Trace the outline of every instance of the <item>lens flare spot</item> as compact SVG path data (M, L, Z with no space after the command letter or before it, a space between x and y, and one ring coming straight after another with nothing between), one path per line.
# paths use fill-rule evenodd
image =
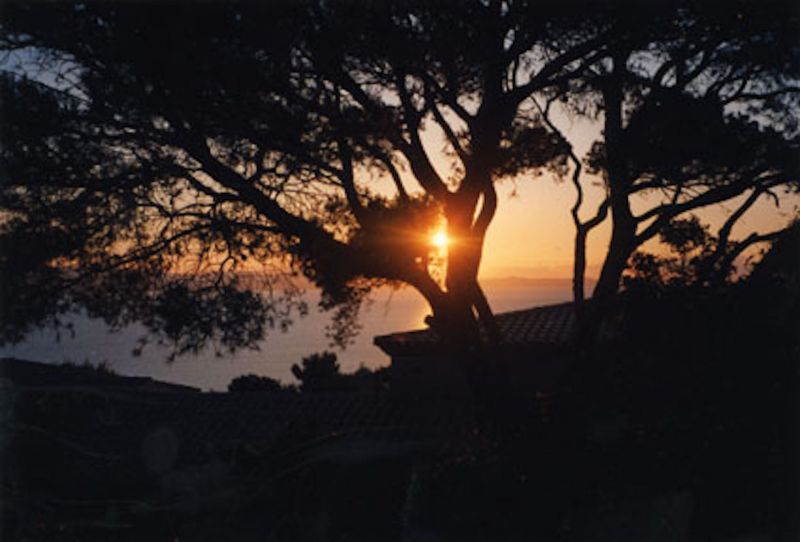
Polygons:
M446 248L449 244L449 240L448 236L446 232L441 230L433 234L431 238L431 244L435 247L441 249Z

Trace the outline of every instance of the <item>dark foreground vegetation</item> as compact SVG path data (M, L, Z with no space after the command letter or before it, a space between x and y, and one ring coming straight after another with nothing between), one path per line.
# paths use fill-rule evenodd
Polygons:
M158 540L795 540L798 534L798 389L799 315L796 246L786 242L774 249L748 280L718 291L699 286L632 285L618 306L620 336L609 346L590 355L591 373L570 374L558 394L514 396L486 388L477 400L457 403L392 393L390 375L340 375L333 356L312 356L295 370L302 384L293 390L252 376L235 380L226 394L71 391L4 384L3 530L7 540Z

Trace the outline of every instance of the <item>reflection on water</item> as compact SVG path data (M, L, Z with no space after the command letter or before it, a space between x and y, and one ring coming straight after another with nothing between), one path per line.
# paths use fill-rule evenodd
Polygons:
M247 373L266 375L288 382L294 381L289 368L305 356L329 348L325 330L328 320L327 315L313 312L306 317L300 319L285 333L274 331L261 343L259 351L243 350L218 358L210 351L185 356L170 364L164 363L169 349L153 344L146 347L141 357L132 357L131 352L144 329L139 326L131 326L118 333L110 333L103 323L78 314L71 319L75 327L75 337L62 335L60 342L52 331L44 330L33 333L21 344L0 348L0 356L13 356L25 359L58 363L64 361L97 363L105 361L121 374L153 377L157 379L197 386L204 389L223 390L234 376ZM375 335L420 328L429 310L423 299L409 288L397 291L382 289L373 294L373 301L363 311L361 322L362 328L356 342L338 355L344 372L354 371L361 365L372 368L388 365L390 359L371 343ZM569 299L569 283L565 281L536 281L509 279L485 282L485 289L494 310L500 312L565 301ZM317 300L309 296L310 306Z

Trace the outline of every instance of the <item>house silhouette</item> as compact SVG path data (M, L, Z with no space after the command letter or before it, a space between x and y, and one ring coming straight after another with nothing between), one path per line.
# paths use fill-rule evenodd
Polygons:
M502 355L491 356L495 361L503 360L513 380L524 386L533 385L540 391L553 391L567 364L572 348L572 339L576 326L576 317L573 303L562 303L497 314L496 319L502 339ZM458 362L444 352L435 331L429 328L382 335L374 338L374 344L391 357L392 389L398 391L439 394L449 392L457 394L465 393L466 383Z

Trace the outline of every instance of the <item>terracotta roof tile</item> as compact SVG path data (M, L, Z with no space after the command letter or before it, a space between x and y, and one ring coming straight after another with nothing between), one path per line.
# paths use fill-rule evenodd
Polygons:
M572 302L558 304L498 314L496 318L504 343L513 345L534 344L556 346L562 346L567 345L573 332L575 323L575 316ZM375 337L375 344L391 355L397 347L434 345L438 340L436 333L430 329L396 333Z
M26 404L26 423L33 424L54 437L77 443L83 448L112 456L138 456L142 440L156 429L167 428L175 434L180 443L181 462L195 464L209 446L247 444L259 449L277 449L313 438L328 435L369 435L370 439L382 441L386 439L402 441L419 438L449 441L458 440L474 422L473 412L462 404L440 401L423 404L408 398L381 394L322 394L316 395L253 393L148 393L110 394L102 390L86 391L25 388L18 391L17 400Z

